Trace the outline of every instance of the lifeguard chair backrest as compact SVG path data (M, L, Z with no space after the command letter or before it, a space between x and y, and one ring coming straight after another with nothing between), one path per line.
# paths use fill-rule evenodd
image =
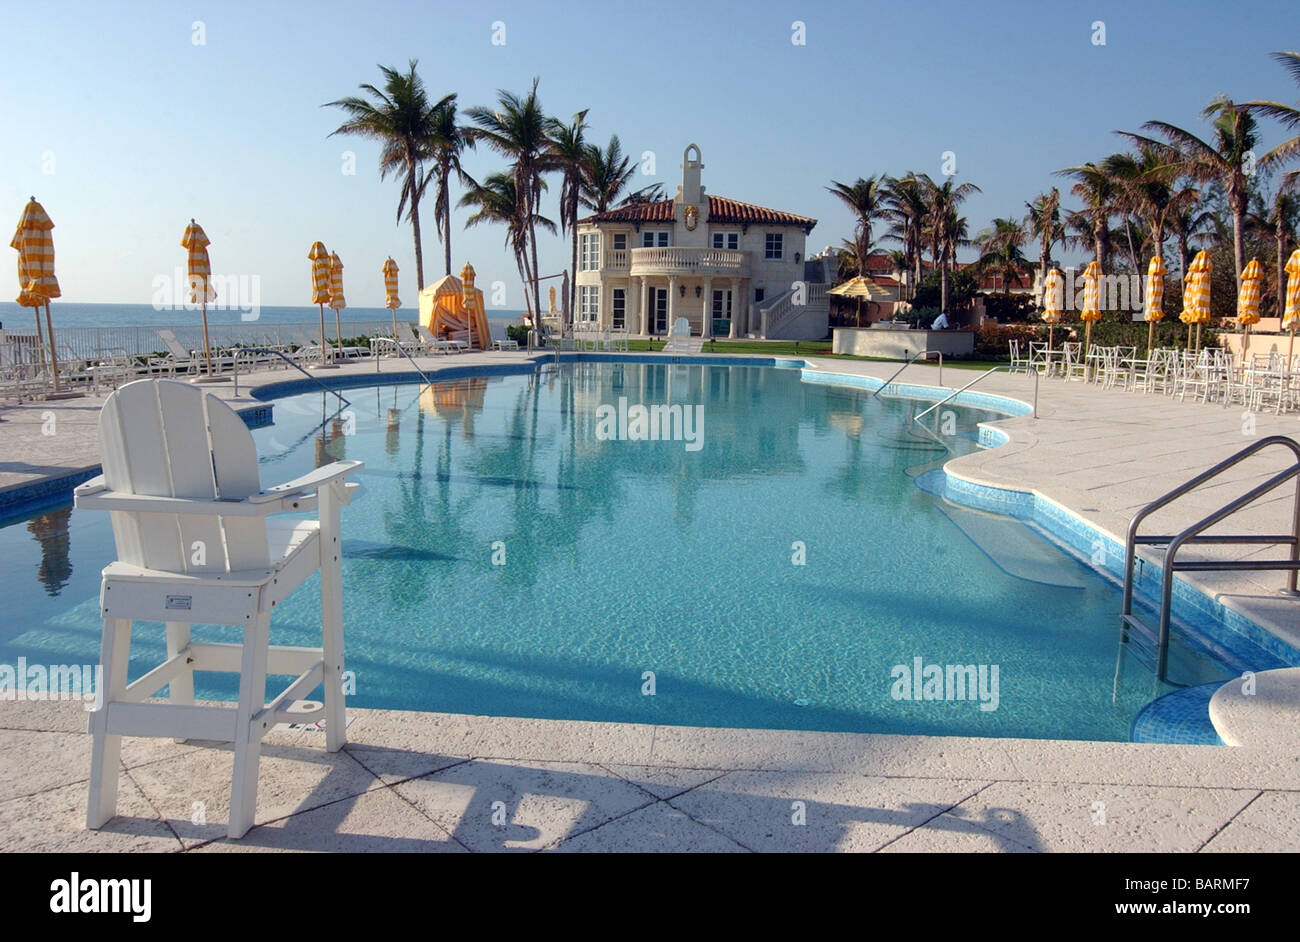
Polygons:
M225 403L196 386L168 380L139 380L120 387L107 400L100 415L99 432L105 481L110 490L129 494L210 500L244 498L261 490L256 451L251 433L241 418ZM119 561L147 568L180 573L207 573L259 568L269 566L265 518L114 511L111 515Z

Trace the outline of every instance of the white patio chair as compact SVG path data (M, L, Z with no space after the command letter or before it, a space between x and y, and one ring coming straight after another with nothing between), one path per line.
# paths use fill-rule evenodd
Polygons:
M1016 372L1023 371L1027 373L1032 368L1031 355L1022 355L1019 341L1015 340L1009 340L1010 368L1008 372Z
M691 338L689 320L684 317L677 317L662 351L668 353L700 353L704 341L700 338Z
M506 333L505 328L497 323L489 322L489 331L491 338L491 348L495 350L517 350L519 345L517 341L510 339Z
M241 838L254 823L261 738L279 722L325 717L327 750L335 752L345 744L340 518L340 506L349 502L356 486L344 480L363 466L360 461L338 461L271 489L261 488L253 435L227 404L190 384L153 379L128 383L109 396L99 416L99 435L104 473L74 489L77 508L110 511L119 559L103 569L100 602L103 621L101 703L91 715L92 753L86 825L97 830L115 816L122 735L233 742L234 760L228 835ZM322 647L308 648L269 646L270 617L275 607L319 568L321 575ZM134 620L166 623L167 660L132 683L126 684L132 625ZM237 672L240 676L238 702L233 708L194 705L193 671ZM243 626L243 644L200 643L190 639L191 623ZM320 710L289 713L289 707L323 683L325 704ZM298 677L268 704L265 699L267 673ZM314 509L319 501L319 520L267 520L271 514ZM170 703L144 702L167 684Z

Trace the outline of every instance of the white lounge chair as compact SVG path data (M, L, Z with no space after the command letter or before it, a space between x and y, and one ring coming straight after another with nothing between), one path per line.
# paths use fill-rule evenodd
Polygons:
M703 338L691 338L689 321L684 317L678 317L674 324L662 352L669 353L682 353L697 354L702 350Z
M345 744L340 512L358 485L345 483L363 462L339 460L277 487L261 488L254 441L246 425L228 405L193 385L150 378L126 384L108 397L99 418L99 435L104 473L74 489L77 508L111 511L118 558L103 569L100 601L103 621L101 703L90 716L92 747L87 827L101 828L115 815L122 735L233 742L234 762L228 835L241 838L254 823L261 738L278 723L325 717L327 750L335 752ZM319 568L321 573L322 647L316 648L270 646L268 633L273 609ZM134 620L166 622L167 659L134 682L126 684L132 625ZM193 671L235 672L240 675L238 702L233 708L194 705ZM243 626L243 644L200 643L191 640L191 623ZM289 707L323 683L325 703L320 710L289 713ZM267 673L297 678L268 704L265 700ZM319 520L267 520L271 514L309 510L319 506ZM168 685L170 703L144 702Z
M518 342L508 337L504 326L489 321L489 330L491 341L491 348L494 350L518 350L519 346Z

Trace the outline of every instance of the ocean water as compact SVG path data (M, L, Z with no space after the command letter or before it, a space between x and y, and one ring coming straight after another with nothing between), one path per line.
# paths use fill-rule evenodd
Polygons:
M976 424L993 413L954 408L952 425L937 439L911 420L926 404L873 396L865 390L802 383L797 370L726 366L578 363L535 373L345 391L352 403L340 413L336 398L314 392L275 401L274 424L254 431L265 487L342 457L364 460L360 496L342 513L347 667L356 673L355 706L588 720L841 731L1126 740L1133 716L1156 695L1149 672L1127 668L1116 682L1118 590L1020 524L999 550L1047 557L1059 579L1024 579L1005 570L955 522L955 510L916 486L915 477L976 445ZM0 529L0 564L10 615L0 622L0 663L91 664L97 661L99 569L115 556L108 514L62 509ZM639 404L676 404L702 416L694 440L633 441L626 421L600 416ZM319 583L315 576L277 609L272 634L282 644L319 644ZM137 625L133 677L164 655L161 625ZM1174 651L1185 681L1212 680L1229 674L1195 651ZM985 685L958 698L945 669L974 666ZM199 674L200 696L234 698L233 677ZM918 665L944 672L943 700L930 697L913 676ZM234 639L232 628L204 628L210 638Z
M62 327L163 327L201 323L201 312L181 309L156 310L149 304L66 303L56 299L51 305L51 315L56 331ZM315 323L320 317L318 306L261 306L256 321L245 321L238 310L210 310L207 315L209 326L229 325L304 323ZM12 302L0 302L0 323L4 329L28 332L34 329L33 311ZM392 313L386 308L346 307L340 313L343 322L392 320ZM523 311L488 309L488 319L518 324ZM415 321L419 310L404 306L397 311L399 320ZM328 323L334 323L334 312L327 308L324 314Z

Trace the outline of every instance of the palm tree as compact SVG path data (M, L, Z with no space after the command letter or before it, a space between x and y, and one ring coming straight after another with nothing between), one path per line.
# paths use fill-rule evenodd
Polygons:
M883 216L885 211L884 200L887 177L883 175L857 179L852 185L832 180L832 186L825 188L854 213L855 221L853 247L860 273L865 277L867 270L867 258L872 252L872 224Z
M1300 169L1285 174L1274 196L1274 200L1266 222L1272 226L1276 246L1277 262L1277 277L1278 317L1283 312L1285 304L1285 261L1287 254L1288 243L1296 241L1295 234L1300 223Z
M1025 228L1018 220L1003 218L994 218L991 228L978 234L975 241L980 246L981 254L976 264L978 268L1002 278L1005 295L1010 295L1012 285L1027 266L1027 260L1021 249L1029 237Z
M1249 180L1254 149L1258 141L1256 122L1251 111L1221 95L1215 97L1202 112L1203 117L1212 119L1215 140L1212 144L1179 127L1160 121L1146 122L1142 128L1156 132L1166 139L1162 142L1129 134L1131 140L1154 147L1162 158L1176 166L1180 174L1200 182L1218 182L1223 186L1233 223L1234 260L1238 287L1244 263L1244 235L1249 196ZM1290 142L1285 142L1254 162L1254 168L1266 173L1285 158Z
M979 187L969 182L957 184L953 177L949 177L941 184L935 184L931 180L931 188L927 195L929 203L928 220L931 232L931 243L935 251L935 260L939 267L941 280L940 285L941 311L946 312L948 305L948 276L950 264L955 263L956 247L964 241L966 221L957 213L957 207L970 195L981 191Z
M498 91L498 107L494 110L481 106L469 109L468 116L478 125L477 136L486 141L492 149L512 160L511 168L516 196L520 203L520 216L527 228L533 280L533 310L540 310L540 284L535 280L538 267L536 232L544 174L554 168L554 159L550 156L547 132L547 119L537 94L538 79L534 78L530 91L523 97L502 89Z
M349 118L330 135L355 135L380 141L382 146L379 164L381 181L391 173L399 173L402 185L396 220L401 223L404 211L413 228L418 288L422 290L424 282L419 207L427 180L421 173L421 165L435 136L435 112L447 105L454 95L448 96L431 106L423 83L416 72L418 61L411 59L404 74L391 67L378 66L384 77L383 91L367 83L359 87L370 98L351 96L327 103L321 107L339 107Z
M921 253L925 239L924 228L929 209L928 193L935 187L928 175L910 172L903 177L888 181L886 197L886 215L892 224L888 238L901 242L914 271L913 290L921 278Z
M1093 245L1095 257L1103 271L1108 270L1111 251L1110 219L1116 211L1117 188L1111 176L1094 162L1084 164L1056 171L1056 175L1070 177L1075 180L1070 191L1084 202L1084 209L1075 214L1073 221L1081 230L1085 228Z
M553 233L556 227L551 220L535 215L530 218L522 211L524 201L519 198L513 174L498 172L489 175L482 184L474 183L459 201L459 206L477 209L466 221L466 228L486 223L500 223L506 227L505 243L511 250L523 282L526 308L531 320L538 308L534 308L533 301L528 294L528 285L536 285L535 270L529 263L529 234L538 225Z
M434 109L432 135L427 148L432 165L429 172L430 179L436 181L435 200L435 215L437 230L444 246L444 275L450 275L452 267L450 177L454 172L462 185L469 186L474 182L462 169L460 157L465 148L473 148L475 144L475 129L458 124L455 95L447 95Z
M618 136L612 135L606 148L602 150L596 145L588 145L580 193L580 199L583 205L599 214L616 205L635 173L629 156L623 154ZM636 198L639 194L650 195L647 191L661 185L654 184L627 197L627 202L642 201Z
M567 125L554 117L547 122L547 132L550 139L549 152L564 177L560 197L560 229L571 236L570 296L566 301L569 311L574 311L576 303L576 278L578 259L578 241L577 224L581 194L582 180L588 155L588 146L584 139L587 110L583 110L574 115L572 123Z
M1166 217L1166 223L1177 239L1180 268L1180 276L1186 278L1189 263L1191 240L1203 233L1212 222L1213 214L1202 204L1200 191L1191 186L1186 186L1179 191L1173 207Z
M1179 174L1176 164L1168 162L1159 150L1140 144L1138 155L1124 154L1111 155L1102 165L1119 184L1124 193L1122 203L1146 222L1149 227L1153 254L1163 250L1167 217L1177 204L1179 191L1176 187Z
M1274 101L1254 100L1239 106L1244 110L1274 118L1293 130L1300 128L1300 103L1295 106L1290 106ZM1300 85L1300 52L1274 52L1271 57L1285 68L1297 85ZM1276 147L1273 152L1279 154L1279 159L1290 159L1300 154L1300 135L1289 139Z
M1039 194L1032 203L1025 204L1029 211L1026 221L1030 234L1039 241L1039 285L1045 284L1047 269L1051 261L1051 250L1053 245L1058 242L1064 243L1067 238L1061 216L1059 189L1053 187L1049 193Z

